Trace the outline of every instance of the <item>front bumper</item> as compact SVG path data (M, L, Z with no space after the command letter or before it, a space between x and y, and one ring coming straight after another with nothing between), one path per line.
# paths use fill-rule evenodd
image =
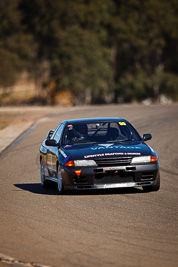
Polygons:
M136 165L107 167L63 167L61 169L63 179L64 190L86 190L99 189L120 188L131 187L150 186L155 185L159 176L159 162L153 163ZM79 177L75 172L76 170L82 170Z

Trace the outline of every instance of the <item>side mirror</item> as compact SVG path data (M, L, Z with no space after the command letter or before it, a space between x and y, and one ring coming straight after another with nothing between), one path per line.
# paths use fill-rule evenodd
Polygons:
M150 134L143 134L143 141L147 141L151 139L152 137L152 135Z
M45 145L48 146L56 146L54 147L58 146L59 146L59 145L56 140L52 139L53 140L48 139L45 141Z

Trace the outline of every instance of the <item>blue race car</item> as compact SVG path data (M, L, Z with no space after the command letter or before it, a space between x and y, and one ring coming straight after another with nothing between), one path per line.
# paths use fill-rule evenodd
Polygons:
M41 181L42 187L47 187L50 181L57 182L59 194L66 190L80 190L103 189L113 188L136 187L142 187L145 192L158 191L160 187L159 161L156 152L144 142L152 138L151 134L144 134L142 138L133 126L126 120L122 118L109 118L93 118L70 120L63 121L57 126L55 130L51 130L42 144L40 148Z

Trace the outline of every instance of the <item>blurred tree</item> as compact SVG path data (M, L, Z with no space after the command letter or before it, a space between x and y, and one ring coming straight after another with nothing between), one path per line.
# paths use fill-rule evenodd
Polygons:
M106 96L109 89L111 78L110 49L107 45L106 40L107 33L104 26L109 19L109 12L110 0L101 1L97 0L85 1L78 0L74 1L68 0L59 0L55 1L45 0L39 0L25 1L21 0L21 10L23 10L24 16L23 22L27 27L29 32L33 34L37 43L39 44L38 57L38 62L48 61L50 66L50 74L48 84L54 81L56 82L56 90L71 90L76 97L74 102L79 103L101 102L105 101ZM49 98L54 98L54 92L48 89ZM36 78L41 79L40 76Z
M112 44L115 48L115 63L116 68L115 72L116 94L116 99L118 98L124 101L130 101L136 97L137 99L138 88L142 89L142 96L153 96L156 102L157 101L162 90L163 81L166 81L167 71L175 72L175 76L177 76L177 56L174 60L173 54L177 53L178 35L177 29L178 25L177 10L178 12L178 2L174 0L167 1L155 0L149 0L145 1L139 0L133 0L125 1L121 0L116 2L116 10L111 23ZM163 87L167 87L165 83ZM138 80L140 85L138 85Z
M36 48L33 40L33 36L29 34L25 34L25 30L21 22L22 15L18 5L20 1L16 0L12 1L8 0L2 0L0 3L0 59L1 63L0 68L0 86L5 87L12 86L15 82L18 76L20 71L25 70L32 71L32 61L35 56L35 52Z
M25 69L34 74L38 98L46 98L47 103L54 103L55 95L60 91L71 91L74 96L74 104L93 103L132 101L140 101L148 96L153 97L155 101L159 100L160 94L164 93L178 99L177 82L178 78L178 15L178 0L167 1L163 0L84 0L58 0L54 1L48 0L1 0L0 5L0 57L1 61L0 72L0 86L6 87L12 85L15 81L19 72Z

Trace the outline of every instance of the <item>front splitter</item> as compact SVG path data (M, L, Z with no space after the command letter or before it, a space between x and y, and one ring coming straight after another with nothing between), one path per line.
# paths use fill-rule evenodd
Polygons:
M94 185L80 185L68 186L64 186L64 189L67 190L90 190L101 189L124 188L137 187L146 186L150 186L155 184L155 181L151 181L147 182L138 182L122 183L110 184Z

